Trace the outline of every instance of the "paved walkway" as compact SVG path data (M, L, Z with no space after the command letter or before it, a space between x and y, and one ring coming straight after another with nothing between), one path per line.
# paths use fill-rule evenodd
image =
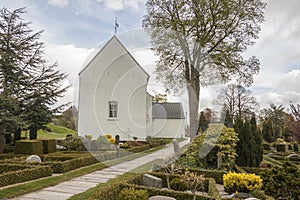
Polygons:
M65 200L76 194L78 194L96 186L101 183L104 183L111 179L115 178L140 166L152 161L156 159L161 159L169 157L174 152L172 143L169 143L166 148L136 159L118 164L116 165L81 176L68 181L63 182L57 185L49 187L30 193L14 198L14 200ZM179 143L180 147L181 147L189 143L189 139Z

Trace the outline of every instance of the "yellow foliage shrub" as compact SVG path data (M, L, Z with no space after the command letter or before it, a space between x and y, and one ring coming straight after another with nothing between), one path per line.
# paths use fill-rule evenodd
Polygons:
M109 134L105 134L105 137L109 140L113 137Z
M111 138L109 139L110 143L115 144L115 139L113 138Z
M262 179L257 175L253 174L239 173L231 172L223 175L223 181L224 187L227 192L248 192L252 191L256 189L260 189L262 186Z

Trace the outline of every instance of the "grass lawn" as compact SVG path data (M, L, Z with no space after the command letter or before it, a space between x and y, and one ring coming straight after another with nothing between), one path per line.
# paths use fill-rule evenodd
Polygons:
M53 124L49 123L51 124L47 124L46 127L52 131L39 130L38 133L38 139L50 139L65 138L67 134L77 135L77 132L75 131L62 126L57 126ZM27 135L28 138L29 136L29 132L27 132L27 134L24 130L22 133L22 137L26 137L26 133Z

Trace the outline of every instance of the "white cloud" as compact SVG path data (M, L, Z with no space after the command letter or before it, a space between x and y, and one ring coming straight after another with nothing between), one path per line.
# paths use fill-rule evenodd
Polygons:
M141 4L144 5L145 1L146 0L98 0L98 2L100 2L104 3L107 8L117 11L126 9L127 8L134 9L132 10L137 10L139 9Z
M83 67L83 64L89 55L93 50L94 49L79 48L72 45L47 44L45 50L45 57L49 62L51 64L57 61L59 70L62 72L69 74L68 78L64 84L69 85L71 85L71 87L66 93L64 98L60 99L58 103L56 104L58 105L69 102L73 102L75 100L74 97L75 92L76 94L77 86L77 80L78 74Z
M48 0L48 4L53 6L60 7L60 8L64 7L68 5L68 0Z

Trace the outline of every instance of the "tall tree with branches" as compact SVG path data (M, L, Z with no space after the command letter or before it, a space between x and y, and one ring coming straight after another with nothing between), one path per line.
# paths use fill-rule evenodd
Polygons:
M143 27L151 34L152 42L159 58L156 70L159 79L169 87L167 88L173 88L175 92L186 87L189 98L189 108L191 137L193 138L197 132L200 92L200 85L204 86L217 82L226 82L234 78L246 85L250 85L253 81L253 75L258 73L260 64L258 59L253 56L248 59L244 59L242 55L247 49L247 47L254 44L254 40L258 38L261 23L264 19L264 9L266 5L262 0L255 0L251 1L245 0L209 0L148 0L146 4L147 12L143 21Z
M31 23L24 20L22 16L25 12L25 8L21 8L11 11L3 7L0 11L0 92L1 110L0 133L7 131L11 132L15 129L20 130L20 127L27 129L32 130L34 126L40 127L46 123L50 123L48 116L58 109L53 108L59 97L63 96L68 87L63 84L66 74L60 72L57 68L57 64L49 65L43 57L43 53L44 43L39 41L42 31L34 33L29 27Z
M216 101L217 104L225 106L228 110L229 112L229 116L233 119L237 116L242 117L240 118L246 119L246 118L250 119L253 114L258 108L258 104L256 98L252 95L251 91L240 85L232 84L230 84L222 90Z

